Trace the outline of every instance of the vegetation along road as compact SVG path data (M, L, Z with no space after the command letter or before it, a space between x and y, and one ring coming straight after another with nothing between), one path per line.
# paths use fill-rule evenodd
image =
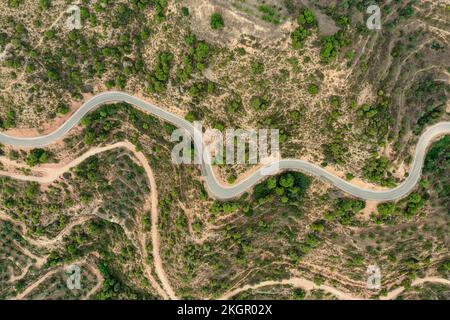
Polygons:
M317 165L299 159L283 159L261 168L233 186L222 186L214 174L212 166L208 160L208 154L203 161L202 168L208 189L213 197L220 199L230 199L240 195L270 174L274 174L281 170L299 170L326 180L345 192L356 197L368 200L388 201L401 198L409 193L414 187L420 178L427 147L437 137L444 134L450 134L450 122L442 122L428 128L421 136L417 144L411 169L407 178L395 188L380 191L367 189L354 185L336 176ZM189 121L131 95L121 92L105 92L95 96L82 105L64 124L52 133L44 136L29 138L19 138L0 133L0 143L14 146L35 148L48 145L60 139L79 123L83 116L100 105L113 102L126 102L154 115L178 127L186 130L194 139L197 150L203 142L201 134Z

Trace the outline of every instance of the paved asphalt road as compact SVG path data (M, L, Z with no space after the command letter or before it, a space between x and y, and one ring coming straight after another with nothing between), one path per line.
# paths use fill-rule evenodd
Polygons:
M217 181L210 164L204 162L202 168L209 191L217 199L228 199L236 197L243 193L263 179L269 174L274 174L281 170L298 170L322 178L345 192L359 198L370 200L388 201L398 199L408 194L414 187L420 178L422 168L428 145L437 137L444 134L450 134L450 122L441 122L427 129L420 138L416 147L413 164L406 180L395 188L381 191L375 191L356 186L332 174L319 166L301 160L291 159L283 159L278 162L279 169L273 164L268 167L264 168L264 174L259 170L238 183L230 187L223 186ZM0 143L7 145L32 148L46 146L60 139L79 123L82 117L101 104L115 102L126 102L186 130L201 143L201 136L191 123L180 117L142 100L131 95L121 92L105 92L95 96L80 107L64 124L51 134L32 138L17 138L0 133Z

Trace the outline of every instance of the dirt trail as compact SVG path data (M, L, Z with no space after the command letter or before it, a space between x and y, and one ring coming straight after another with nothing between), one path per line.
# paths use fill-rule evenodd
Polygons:
M17 295L16 294L15 300L20 300L24 299L24 298L41 284L47 279L59 271L61 270L58 268L48 272L24 290Z
M130 145L134 147L130 142L121 141L117 143L102 147L94 147L89 150L77 158L66 164L45 164L38 166L32 171L33 175L25 175L18 173L12 173L4 171L0 171L0 176L7 176L18 180L39 182L44 184L53 182L66 172L82 163L88 158L95 155L111 150L118 148L124 148L130 150ZM24 166L20 164L16 165L20 167ZM14 164L13 162L9 162L9 164Z
M25 224L23 222L12 219L10 216L1 211L0 212L0 220L7 221L19 226L21 228L22 234L26 234L27 233L27 229Z
M103 283L103 277L98 269L86 263L87 259L88 258L84 258L77 261L56 268L48 272L42 276L37 280L26 288L23 291L16 295L15 300L20 300L25 299L27 295L28 295L40 285L53 275L62 270L64 270L70 265L82 265L87 266L96 277L98 281L95 287L90 290L88 294L86 295L85 299L87 299L99 289Z
M135 234L126 226L124 222L119 219L115 217L109 218L105 215L97 214L98 217L106 221L119 225L123 230L126 236L133 244L137 249L141 251L140 253L143 259L148 256L145 246L145 241L142 241L143 237L139 237L140 244L135 241ZM149 267L146 261L142 261L143 266L148 280L153 288L157 291L159 295L165 299L169 298L167 294L163 289L155 278L152 273L153 270Z
M104 279L102 275L98 269L90 265L88 265L88 267L93 274L94 274L97 279L97 283L86 295L83 299L84 300L90 300L91 297L102 287Z
M313 282L303 278L295 277L293 278L277 281L268 280L270 281L264 281L254 285L246 285L242 287L233 290L226 293L218 299L223 300L228 299L242 292L252 289L257 289L265 286L282 285L291 285L298 288L302 288L303 290L308 291L319 289L323 290L334 295L338 298L344 300L357 300L363 298L356 297L351 295L351 294L340 291L332 287L326 285L322 285L318 286Z
M41 247L52 247L56 244L60 242L63 238L71 232L73 228L86 222L94 218L96 215L85 215L78 218L69 223L56 237L50 239L46 238L39 238L37 239L31 238L25 235L27 233L27 229L26 225L22 222L17 221L13 219L4 213L0 211L0 220L9 221L17 225L19 225L22 230L22 235L25 240L29 243L34 246Z
M94 147L82 155L68 163L64 164L46 164L38 166L33 171L34 175L29 176L17 173L11 173L4 171L0 171L0 175L7 176L16 179L26 181L34 181L40 183L50 183L56 180L63 174L80 164L91 156L118 148L123 148L131 151L139 161L143 167L150 183L151 195L151 232L153 252L152 252L155 266L155 270L166 294L160 289L156 282L153 285L164 298L168 296L172 299L177 299L164 270L162 260L160 254L160 242L158 228L158 200L156 182L150 166L145 156L142 152L138 152L133 144L127 141L122 141L103 147ZM42 240L34 240L35 243L55 243L61 239L70 229L66 228L65 233L58 235L58 239L53 239L46 242ZM72 228L82 222L71 224ZM8 164L16 164L11 162Z
M242 292L267 286L282 285L291 285L295 287L300 288L306 291L317 290L323 290L335 296L341 300L361 300L365 299L364 297L354 296L349 293L344 292L330 286L324 285L317 285L311 281L303 278L293 277L293 278L277 281L267 280L254 285L247 285L237 288L226 293L218 299L223 300L228 299ZM450 285L450 280L436 277L427 277L425 278L417 279L412 282L412 286L415 286L430 282L433 283L438 283L446 285ZM400 295L405 289L404 287L399 287L389 292L386 296L380 297L381 300L389 300L394 299Z
M153 172L145 156L142 152L137 152L135 146L129 142L126 142L126 148L133 152L135 156L141 163L145 171L150 183L151 197L151 228L152 246L152 250L155 268L156 273L161 282L164 289L171 299L177 299L177 298L171 286L167 276L164 270L162 260L160 254L160 241L158 229L158 220L159 216L158 211L158 197L157 190L156 181L154 177Z
M80 218L73 221L68 224L56 237L49 239L35 239L27 238L28 241L32 244L36 246L45 247L52 247L63 240L63 238L71 232L73 228L79 225L81 225L90 220L94 218L96 216L91 215L87 215L85 216L81 216Z
M435 283L442 284L450 286L450 280L444 279L445 278L431 277L427 277L423 278L417 279L412 282L411 286L415 286L420 285L426 283ZM400 287L390 291L386 296L379 298L382 300L391 300L397 298L400 294L404 292L405 288L404 287Z
M164 298L168 295L171 299L177 299L164 270L162 260L160 254L160 242L158 228L158 212L157 207L158 201L156 183L153 173L143 152L138 152L133 144L127 141L123 141L104 147L94 147L84 154L67 164L61 164L43 165L37 168L44 175L39 177L33 176L27 176L0 172L0 175L7 175L11 177L28 181L35 181L43 183L49 183L59 178L59 176L76 166L91 156L110 150L117 148L124 148L132 152L142 165L146 173L150 183L151 193L151 232L154 263L156 273L163 286L165 292L161 294ZM310 291L314 289L320 289L332 294L338 298L351 300L356 299L365 299L362 297L354 296L349 293L343 292L335 288L325 285L316 285L311 281L303 278L293 277L294 278L277 281L265 281L255 285L247 285L230 291L224 294L220 299L227 299L249 289L255 289L270 285L289 284ZM437 282L450 285L450 281L444 279L429 277L431 278L418 279L414 281L412 285L418 285L427 282ZM390 291L387 296L381 299L393 299L403 292L405 288L401 287ZM46 279L41 279L37 281L37 285ZM70 230L66 227L65 232ZM48 240L49 243L55 240ZM74 225L69 225L72 229Z
M32 265L30 264L29 264L23 269L21 274L17 276L16 277L11 269L11 275L8 281L8 283L13 283L22 279L25 277L29 270Z
M13 242L18 249L24 254L30 258L35 260L36 261L35 264L37 268L41 268L47 261L47 256L38 256L35 254L31 252L26 248L21 246L15 241L13 241Z

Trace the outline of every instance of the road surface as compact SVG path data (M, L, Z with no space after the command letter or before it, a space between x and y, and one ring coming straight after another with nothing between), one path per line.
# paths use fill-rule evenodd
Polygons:
M408 176L402 183L395 188L381 191L366 189L352 184L336 176L317 165L299 159L282 159L258 170L233 186L222 186L213 173L213 169L207 157L202 164L202 169L209 192L215 198L224 200L237 197L271 174L275 174L282 170L297 170L323 179L345 192L356 197L367 200L388 201L394 200L404 197L413 189L419 180L427 148L433 140L439 136L450 133L450 122L442 122L428 128L421 136L416 147L412 166ZM189 122L178 116L131 95L121 92L105 92L95 96L82 105L63 125L53 132L47 135L29 138L19 138L0 133L0 143L20 147L34 148L46 146L60 139L79 123L83 116L100 105L115 102L125 102L186 130L193 138L198 150L202 142L201 133Z

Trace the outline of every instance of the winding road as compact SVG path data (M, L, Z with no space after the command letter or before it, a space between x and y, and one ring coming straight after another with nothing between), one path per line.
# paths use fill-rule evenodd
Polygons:
M390 201L404 197L413 189L420 178L427 147L439 136L450 133L450 122L442 122L428 128L421 136L416 147L413 163L408 176L402 183L393 189L383 190L376 190L366 189L352 184L336 176L317 165L299 159L284 159L276 161L259 169L241 181L231 186L225 186L220 183L213 172L213 168L207 154L202 161L202 169L208 190L213 197L224 200L234 198L240 195L268 176L277 173L281 170L298 170L316 176L329 182L346 193L365 200ZM83 104L65 123L52 133L42 136L29 138L15 137L0 133L0 143L19 147L32 148L47 146L60 139L79 123L83 116L100 105L107 103L120 102L125 102L162 119L178 127L186 130L194 139L195 147L199 150L202 146L198 144L203 144L201 132L186 120L178 116L138 98L123 92L110 91L98 94Z
M317 165L299 159L281 159L261 168L233 186L225 186L220 183L214 173L208 153L205 153L202 165L202 169L207 187L211 195L219 199L228 199L236 197L243 193L270 174L275 174L282 170L298 170L318 177L328 181L345 192L357 197L368 200L388 201L398 199L408 194L419 181L427 147L439 136L450 133L450 122L442 122L428 128L421 136L416 147L413 163L407 179L397 187L392 189L379 191L363 188L352 184L336 176ZM82 105L63 125L50 134L43 136L28 138L15 137L0 133L0 143L25 148L43 147L59 140L73 128L89 112L102 104L116 102L125 102L135 106L145 112L150 113L185 130L193 137L197 150L203 144L202 135L191 123L178 116L131 95L121 92L105 92L95 96ZM152 198L152 231L153 255L155 259L155 271L162 284L163 289L156 285L163 297L177 298L164 271L159 254L159 241L157 229L158 214L157 209L156 184L144 154L137 152L131 143L124 141L108 146L94 148L73 161L59 168L41 168L40 176L30 176L14 173L11 177L22 180L42 182L50 182L56 179L66 171L82 162L89 156L116 148L126 148L133 152L144 166L151 182ZM300 278L292 278L276 282L268 280L254 286L247 285L227 292L221 299L227 299L243 291L276 284L289 284L309 290L316 289L323 289L341 299L360 299L328 286L316 286L311 281ZM424 282L435 282L448 284L448 280L436 278L425 278L412 285L420 284ZM401 287L390 292L385 299L395 298L405 289ZM21 297L44 281L52 271L22 293ZM58 237L48 242L57 242L62 237ZM7 172L0 171L0 175L9 175ZM91 291L96 292L97 287Z

